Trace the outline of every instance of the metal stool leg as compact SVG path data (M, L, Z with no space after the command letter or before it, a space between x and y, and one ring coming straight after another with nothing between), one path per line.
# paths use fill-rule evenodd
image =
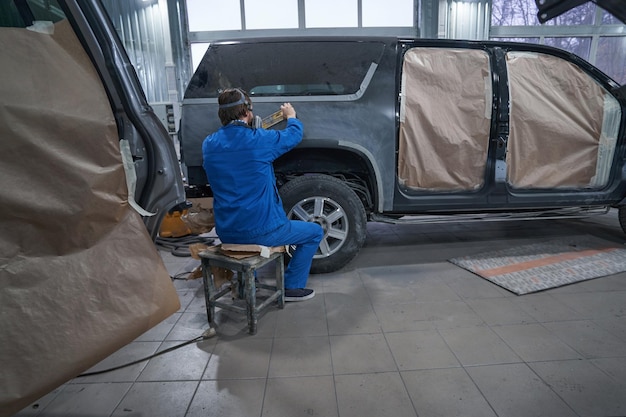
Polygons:
M257 330L258 317L258 313L256 309L256 286L254 274L254 270L248 270L243 273L244 277L244 282L245 288L244 288L247 307L247 313L249 332L251 334L256 334Z
M215 311L215 307L212 303L215 294L214 277L210 266L210 262L206 261L202 267L203 282L205 297L205 301L207 313L207 318L210 325L214 323Z

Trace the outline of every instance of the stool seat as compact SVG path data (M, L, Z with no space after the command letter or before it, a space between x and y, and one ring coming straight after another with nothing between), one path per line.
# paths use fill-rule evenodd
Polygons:
M197 255L201 258L203 280L208 322L213 325L215 317L215 307L246 314L248 322L248 333L256 334L259 313L276 301L279 308L284 308L284 272L283 253L279 251L272 251L268 254L264 253L267 257L256 254L249 254L245 257L237 256L238 257L229 256L221 252L221 247L217 246L201 252ZM216 288L212 267L225 268L237 273L237 278L243 286L243 297L247 303L245 308L233 304L219 301L220 298L231 292L232 286L222 289ZM275 262L276 286L268 285L255 282L255 271L271 262ZM272 291L269 297L257 306L256 288L266 289Z

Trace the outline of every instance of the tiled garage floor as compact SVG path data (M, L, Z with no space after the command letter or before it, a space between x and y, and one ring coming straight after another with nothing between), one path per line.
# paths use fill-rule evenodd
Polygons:
M122 416L133 417L219 416L224 417L276 417L317 416L330 417L475 416L479 417L584 416L602 417L626 415L626 272L531 295L516 296L446 261L450 258L575 234L591 234L623 244L626 240L614 213L590 220L434 225L370 225L366 247L348 267L337 273L312 276L309 282L318 295L310 301L287 304L284 310L272 309L260 318L257 336L247 335L245 319L221 313L217 337L186 346L137 365L101 375L71 381L20 412L17 416L78 417ZM92 369L102 369L133 361L200 335L207 327L201 280L175 280L182 306L180 311ZM194 267L193 261L162 252L166 264L173 276Z

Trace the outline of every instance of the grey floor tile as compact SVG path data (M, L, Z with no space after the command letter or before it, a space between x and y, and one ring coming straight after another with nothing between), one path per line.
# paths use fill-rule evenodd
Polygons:
M294 302L286 303L284 310L277 315L276 322L276 330L275 337L288 337L323 336L328 335L328 329L323 294L316 294L316 296L312 299L301 302Z
M39 415L47 406L65 387L65 385L62 385L32 403L14 415L14 417L34 417Z
M626 343L588 319L582 321L552 322L543 324L548 330L557 336L563 341L586 358L597 358L621 356L626 356Z
M390 246L384 245L375 247L366 245L359 253L358 255L348 266L350 270L359 269L359 270L370 267L393 266L415 263L415 247L411 245L403 246L392 245Z
M498 299L481 299L467 300L468 305L489 325L496 325L519 324L537 322L534 318L525 312L510 298L500 298Z
M618 357L614 358L610 358L594 359L589 361L602 370L608 375L615 381L621 384L626 382L626 357Z
M334 381L332 376L318 376L312 377L268 378L264 400L262 416L269 417L323 416L328 417L339 417L338 413Z
M499 298L503 297L503 290L496 285L474 274L459 267L455 267L458 269L457 275L455 278L448 281L449 287L458 294L460 298L465 300L474 299L484 299Z
M591 292L575 294L563 294L555 295L554 297L582 315L584 318L607 318L626 315L626 291L617 291L615 292Z
M602 328L606 330L621 340L626 342L626 315L621 317L606 318L593 320L593 322Z
M210 339L203 341L189 344L167 353L165 353L150 360L139 376L138 381L169 381L200 380L209 360L216 343L215 339ZM179 344L178 342L164 342L158 351L162 351L173 347Z
M191 303L196 300L196 298L204 299L202 285L197 285L198 283L194 281L190 281L195 285L188 284L180 289L176 283L180 281L174 281L177 292L181 306L179 310L181 313L186 311Z
M277 319L281 314L285 314L285 309L281 310L276 307L271 306L258 315L257 332L254 336L249 334L249 328L246 315L224 310L216 309L216 315L215 322L213 326L216 330L218 337L222 339L244 338L244 339L252 337L257 338L273 338L275 334Z
M391 245L384 245L375 247L369 246L364 247L354 261L349 265L350 269L360 269L372 267L410 265L421 263L446 262L448 259L467 253L466 243L456 241L453 237L447 235L443 237L442 242L424 244L424 238L412 237L410 241L406 241L402 244L398 243ZM419 250L416 252L416 247L419 242Z
M260 416L263 404L263 399L266 383L266 379L250 379L248 380L221 380L201 381L194 396L187 413L185 417L197 417L256 416Z
M159 342L133 342L123 347L85 372L85 373L98 372L128 364L147 357L155 353L161 344L160 340ZM79 384L101 382L134 382L148 363L147 361L143 361L136 364L124 367L117 370L95 375L82 377L73 379L70 383L77 383Z
M397 367L388 346L384 336L381 334L363 334L361 335L353 335L331 336L330 341L331 353L333 364L333 373L336 375L340 374L359 373L371 373L378 372L397 371Z
M417 417L416 413L399 373L392 373L361 374L351 375L336 375L335 382L339 412L340 417L378 417L383 416L406 417Z
M269 377L306 376L311 376L332 375L332 370L329 336L322 336L320 337L286 338L275 338L270 360Z
M324 291L339 292L349 294L364 288L360 276L359 271L347 267L332 273L316 275L310 275L314 277L324 289Z
M37 416L42 417L78 416L101 417L107 417L111 415L116 407L129 390L132 384L130 383L91 383L89 384L71 384L66 386Z
M177 279L189 279L190 274L201 266L201 260L190 257L173 257L168 259L166 263L166 268L170 271L170 275Z
M529 362L574 359L582 359L581 355L572 349L540 324L527 324L523 325L496 326L492 328L524 361Z
M374 309L384 331L389 332L452 328L474 326L480 325L484 323L482 319L463 301L444 301L440 302L401 303L393 304L382 304L374 305Z
M604 416L621 416L626 415L626 385L622 383L617 383L605 373L601 371L590 362L577 360L578 361L565 361L533 363L529 365L551 388L581 416L587 417Z
M419 417L485 417L496 416L493 410L463 368L454 368L452 369L437 369L402 372L401 374Z
M525 364L507 364L503 365L496 365L473 367L466 368L468 373L499 417L523 417L534 416L557 417L578 417L576 413Z
M325 297L326 317L329 335L376 333L381 333L382 331L379 321L370 302L369 297L364 288L351 294L327 291L324 296Z
M349 280L340 282L329 282L324 284L324 293L326 308L349 303L350 304L371 304L370 298L365 286L361 281L360 276L353 276Z
M176 276L186 272L191 272L194 267L198 265L199 261L192 258L191 257L175 256L169 251L165 250L159 250L162 259L167 269L171 276Z
M584 287L587 291L592 292L601 292L622 291L626 291L626 273L622 272L617 274L606 276L601 277L593 279L579 283L580 286Z
M500 337L489 328L484 326L478 326L466 328L440 330L441 335L463 366L475 365L496 364L520 362L521 360L518 355L501 340Z
M194 297L194 290L188 289L184 289L186 290L177 290L178 298L179 296L179 301L181 306L178 312L181 313L185 311Z
M385 336L397 365L401 371L410 370L439 368L460 367L460 363L437 330L427 330L425 331L387 333Z
M378 268L372 268L361 270L362 279L373 304L400 303L426 301L439 301L460 300L459 296L447 285L446 280L440 277L439 272L447 266L443 264L419 264L413 265L398 266L387 272Z
M263 378L267 377L272 347L273 342L271 338L264 338L248 337L232 340L219 340L212 354L203 376L202 379L231 379L254 378Z
M136 341L163 341L173 328L176 323L181 317L181 313L175 313L170 316L154 327L141 335L134 340Z
M182 313L175 325L164 340L169 341L186 341L200 336L210 327L207 318L206 311L202 312L198 312Z
M585 318L582 315L571 308L552 295L544 293L529 294L511 299L515 304L539 322L577 320Z
M151 416L149 417L184 417L199 382L195 381L182 381L178 382L145 382L135 383L115 410L111 417Z
M184 311L186 313L202 313L206 315L206 302L204 290L202 286L194 290Z

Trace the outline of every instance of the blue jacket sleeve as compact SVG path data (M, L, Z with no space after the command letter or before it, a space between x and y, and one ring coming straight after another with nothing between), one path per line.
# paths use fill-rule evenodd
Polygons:
M271 158L274 160L297 146L301 141L303 137L303 125L298 119L294 118L287 119L287 125L285 129L276 131L277 130L263 130L263 135L266 136L262 140L270 146L271 150Z

